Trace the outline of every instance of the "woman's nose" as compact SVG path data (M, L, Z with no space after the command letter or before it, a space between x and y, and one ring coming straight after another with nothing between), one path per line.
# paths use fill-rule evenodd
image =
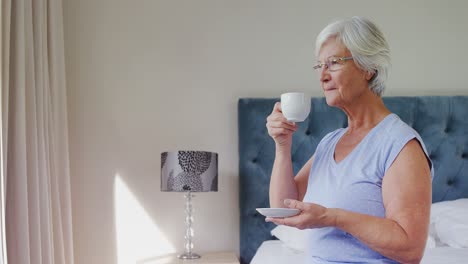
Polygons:
M328 69L328 67L325 67L325 64L320 71L320 81L322 82L326 82L330 80L330 75Z

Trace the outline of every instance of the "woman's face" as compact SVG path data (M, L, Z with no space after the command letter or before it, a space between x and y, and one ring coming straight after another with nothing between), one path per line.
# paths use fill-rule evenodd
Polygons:
M339 70L331 71L325 66L318 70L322 89L323 89L326 99L328 105L342 108L350 105L365 92L370 92L368 85L368 81L371 76L366 72L358 68L353 60L342 61ZM341 43L332 38L324 42L320 50L318 59L320 62L324 62L333 57L337 58L350 57L352 56L349 50Z

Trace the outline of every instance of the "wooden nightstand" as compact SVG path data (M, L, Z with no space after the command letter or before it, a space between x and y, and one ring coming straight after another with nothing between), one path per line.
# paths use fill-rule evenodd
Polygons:
M172 254L159 257L140 263L143 264L200 264L238 264L240 263L234 252L219 252L215 253L211 253L201 254L201 259L187 260L178 259L177 256L179 254Z

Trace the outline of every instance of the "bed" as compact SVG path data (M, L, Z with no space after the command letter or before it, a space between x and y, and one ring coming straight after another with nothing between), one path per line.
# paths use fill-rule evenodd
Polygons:
M274 156L274 142L269 136L265 127L266 119L278 98L240 98L238 103L239 161L240 243L240 263L250 263L255 255L255 263L295 263L294 258L301 258L301 252L285 246L283 242L272 236L271 232L275 225L264 221L264 217L256 212L255 208L269 207L269 182ZM433 203L444 204L443 201L452 201L468 197L468 96L425 96L423 97L384 97L384 102L388 108L416 130L422 137L435 168L435 177L433 181ZM323 98L312 98L312 108L309 117L299 125L299 130L293 135L292 157L294 173L298 171L313 153L317 145L323 136L335 129L348 126L346 116L339 110L328 106ZM465 263L468 258L468 248L437 245L439 246L427 249L422 263ZM268 255L276 256L272 260L268 260ZM463 262L455 261L463 258ZM265 255L264 259L256 260ZM442 222L446 219L441 217Z

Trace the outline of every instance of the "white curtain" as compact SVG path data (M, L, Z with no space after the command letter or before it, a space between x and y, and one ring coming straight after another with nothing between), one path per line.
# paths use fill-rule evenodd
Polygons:
M7 264L73 264L73 248L71 202L68 145L67 119L62 11L62 0L2 0L2 40L2 132L3 174L5 186L5 227Z
M4 167L3 162L4 158L3 151L3 119L0 115L0 264L6 264L6 248L5 225L5 186ZM0 63L0 107L3 113L3 96L3 63ZM3 2L0 6L0 31L3 32ZM1 37L0 42L0 61L3 62L3 37Z

